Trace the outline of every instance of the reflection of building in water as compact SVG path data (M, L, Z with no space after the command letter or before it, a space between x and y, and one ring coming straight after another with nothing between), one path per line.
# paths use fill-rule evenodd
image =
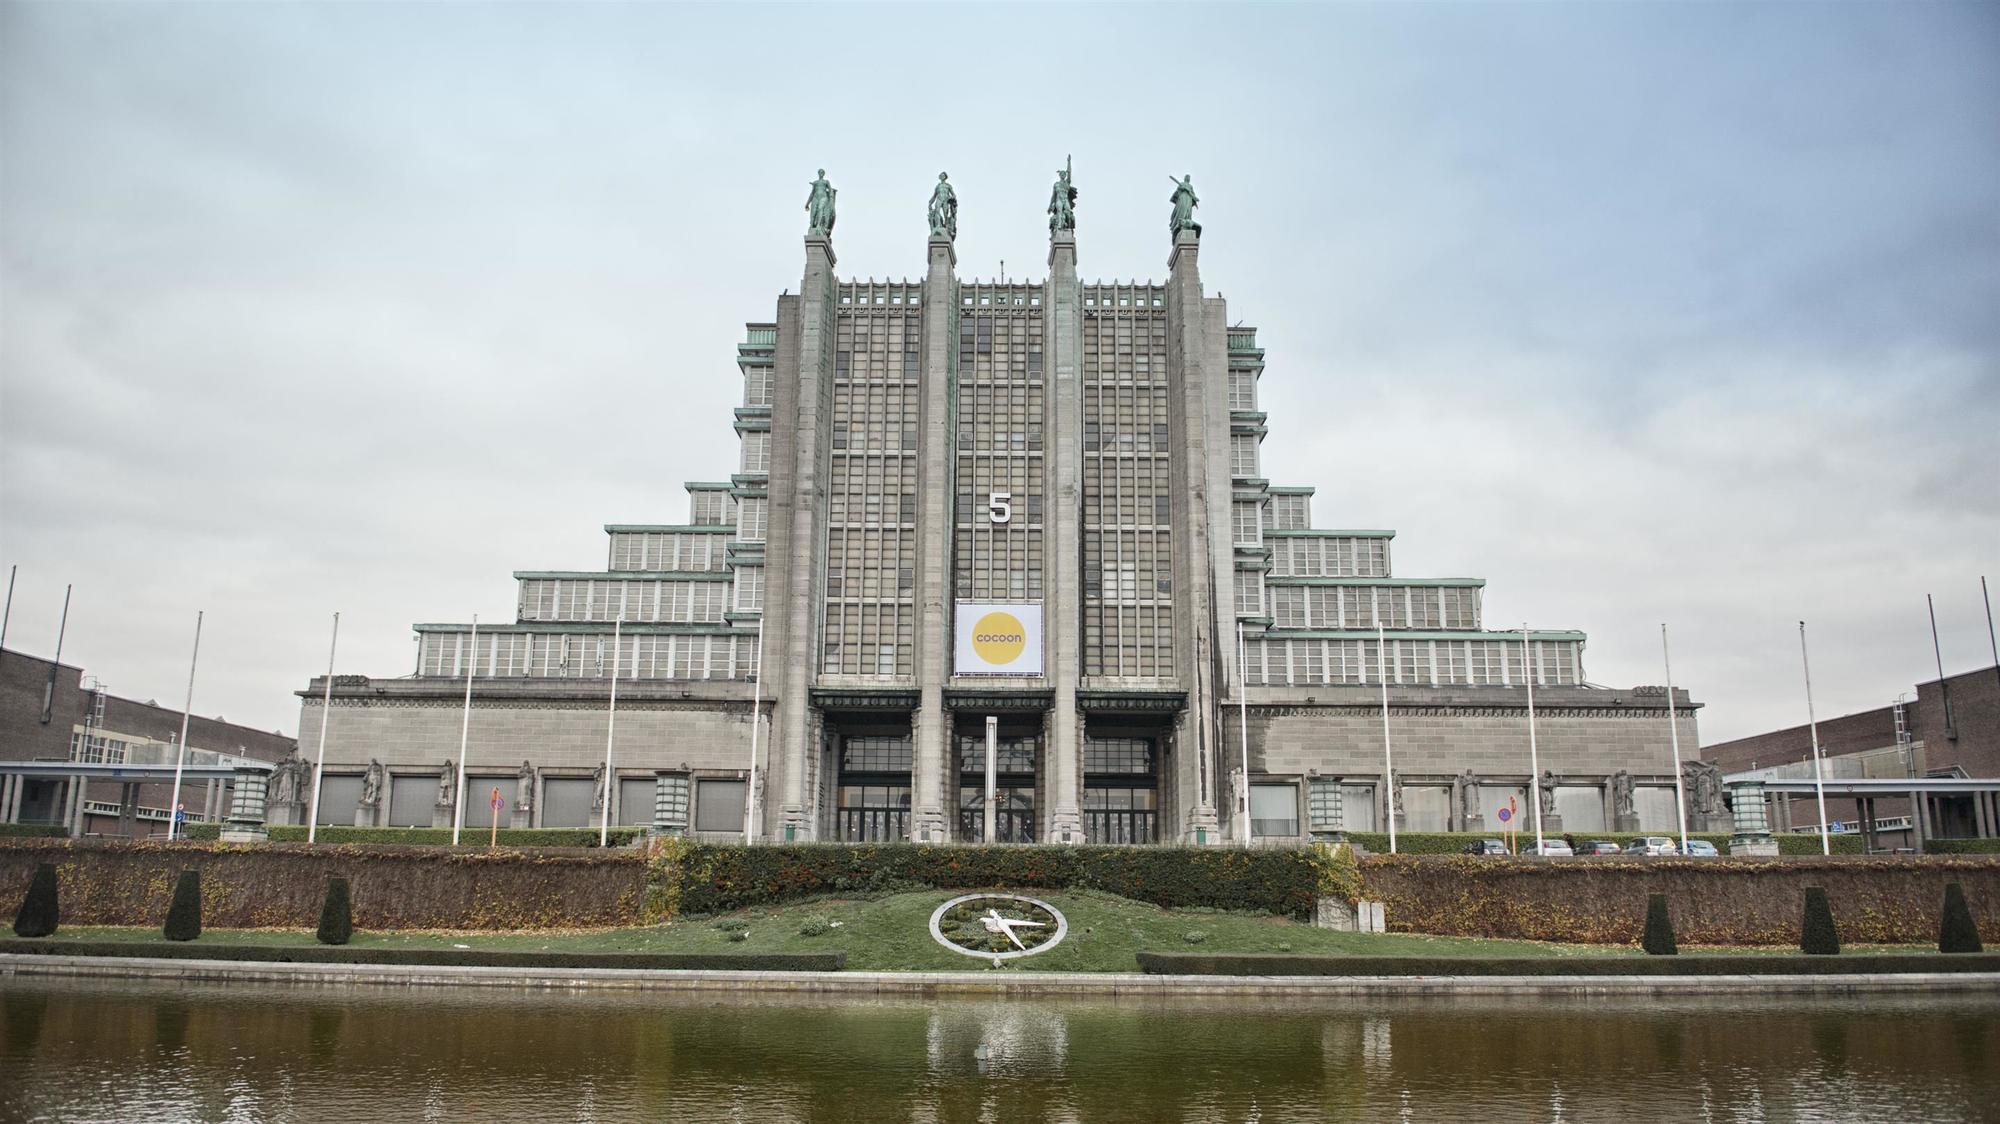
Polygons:
M937 1074L1061 1074L1068 1061L1068 1023L1062 1012L1033 1004L965 1003L941 1006L930 1013L926 1031L926 1054L928 1069Z
M1656 689L1604 689L1585 682L1580 631L1489 632L1481 578L1408 578L1392 566L1393 531L1315 526L1315 488L1271 482L1263 465L1265 347L1200 276L1201 224L1176 222L1162 279L1086 283L1078 271L1089 208L1057 216L1043 281L961 279L942 203L917 281L839 276L831 239L832 187L822 188L821 229L804 238L802 273L737 347L739 463L724 478L691 484L684 523L611 524L602 570L521 569L512 623L419 623L417 665L410 677L335 679L325 821L425 825L439 817L430 784L458 749L465 678L473 678L467 826L483 827L495 787L519 826L580 826L605 813L590 774L603 761L609 676L621 678L610 818L723 839L744 832L753 676L770 716L753 834L791 839L976 840L985 832L986 719L997 718L996 838L1012 842L1199 842L1244 834L1274 842L1384 827L1395 797L1383 767L1380 684L1388 683L1406 829L1492 831L1509 800L1528 818L1528 685L1537 693L1541 764L1552 772L1550 830L1613 827L1612 777L1624 770L1636 784L1630 826L1663 829L1673 823L1669 712L1695 746L1694 704ZM1353 462L1331 481L1333 512L1378 509L1398 485L1397 464ZM322 685L302 691L306 755L317 752ZM381 804L360 803L360 774L372 757L390 777ZM1470 769L1478 799L1455 807L1452 782ZM608 416L658 410L658 400L600 404ZM1317 326L1295 322L1273 334L1307 339ZM1455 450L1409 448L1407 457L1457 458ZM1287 377L1341 380L1352 372L1295 372Z

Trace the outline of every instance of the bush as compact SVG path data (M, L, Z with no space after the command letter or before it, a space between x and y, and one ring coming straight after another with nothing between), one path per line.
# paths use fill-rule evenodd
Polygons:
M1321 860L1313 849L1239 849L1171 847L789 844L753 846L689 843L660 849L648 863L649 900L694 915L723 913L757 904L781 902L820 894L901 889L1091 889L1172 908L1207 907L1308 917L1319 894Z
M1675 935L1665 894L1653 893L1648 895L1648 905L1642 946L1647 955L1670 956L1677 954Z
M1183 940L1189 944L1200 944L1205 942L1209 936L1209 932L1202 930L1191 930L1183 933Z
M353 933L349 882L344 877L329 877L316 936L319 942L328 945L344 945L348 943Z
M734 929L727 931L727 938L730 942L737 943L747 941L750 932L746 929Z
M201 887L199 871L190 869L182 872L175 886L163 929L164 938L174 941L192 941L201 934Z
M69 836L68 828L61 825L27 824L18 824L0 823L0 838L9 837L40 838L60 838Z
M1781 856L1822 856L1821 837L1816 833L1785 832L1774 834ZM1865 838L1858 834L1833 834L1828 840L1833 855L1859 855L1865 853Z
M1968 906L1961 883L1954 881L1946 884L1939 924L1938 950L1941 954L1980 953L1983 947L1977 928Z
M689 954L539 952L535 951L390 948L375 946L267 946L219 944L189 945L130 941L0 940L0 952L29 955L143 957L166 959L204 959L267 963L290 963L475 966L536 969L621 969L761 971L840 971L846 963L846 952L794 953L721 952ZM1951 964L1978 968L1984 960L1953 957Z
M53 864L44 863L38 865L13 925L15 935L25 938L37 938L49 936L56 932L58 926L59 908L57 871Z
M1979 973L2000 970L2000 955L1853 955L1830 960L1793 955L1704 955L1668 960L1643 957L1596 956L1582 957L1469 957L1240 954L1141 951L1135 954L1141 970L1148 974L1171 975L1276 976L1564 976L1757 975L1924 973Z
M1804 906L1800 943L1801 951L1808 955L1837 955L1840 950L1838 935L1824 887L1810 886L1804 890Z
M314 840L320 843L356 843L431 846L450 846L452 832L450 828L384 828L320 825ZM498 845L513 847L598 847L599 829L593 828L501 829L497 834ZM306 842L308 829L303 825L279 825L267 827L270 842ZM613 826L609 832L610 847L630 846L645 836L645 828ZM185 838L191 841L217 842L221 828L220 824L194 824L186 827ZM489 833L484 829L466 828L462 832L460 846L486 848Z
M1925 854L2000 854L2000 838L1980 838L1976 839L1926 839L1923 849Z
M800 935L808 938L821 936L833 931L834 925L829 919L822 917L814 917L807 920L801 927L799 931Z

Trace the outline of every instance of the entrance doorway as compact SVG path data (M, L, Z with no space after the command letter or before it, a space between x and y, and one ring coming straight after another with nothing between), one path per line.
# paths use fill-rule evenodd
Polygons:
M834 819L835 839L846 842L898 842L910 839L913 741L908 728L897 731L839 732L834 735L838 766L838 781Z
M1154 843L1158 838L1159 800L1159 741L1153 736L1085 736L1083 812L1086 841L1090 843L1124 844Z
M1003 721L996 744L995 843L1034 843L1037 838L1037 776L1043 743L1039 730L1013 730ZM983 731L978 735L960 733L956 740L959 765L959 840L984 843L985 777L985 739Z

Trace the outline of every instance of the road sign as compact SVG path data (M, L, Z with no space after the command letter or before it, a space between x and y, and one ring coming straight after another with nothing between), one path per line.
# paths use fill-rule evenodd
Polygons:
M492 810L497 813L502 810L504 803L499 787L494 787L492 791L490 802Z
M1509 822L1513 817L1513 811L1511 807L1509 808L1502 808L1497 811L1497 817L1503 824Z

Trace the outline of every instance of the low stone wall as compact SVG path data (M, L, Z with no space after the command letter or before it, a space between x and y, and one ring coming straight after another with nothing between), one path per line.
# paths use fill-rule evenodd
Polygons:
M1797 943L1806 886L1825 886L1844 943L1923 943L1936 941L1943 888L1950 881L1961 882L1984 941L2000 941L2000 859L1973 856L1666 859L1662 858L1514 859L1493 857L1369 855L1360 859L1364 898L1384 901L1390 932L1584 942L1632 942L1641 936L1649 893L1665 893L1680 943L1778 945Z
M203 885L203 924L214 927L309 927L317 924L329 875L349 879L356 927L367 929L548 929L639 924L645 885L645 864L642 852L586 849L508 849L451 851L417 846L264 844L255 846L82 840L0 839L0 923L10 923L38 863L53 862L59 867L60 922L71 925L161 925L175 881L183 869L200 869Z

